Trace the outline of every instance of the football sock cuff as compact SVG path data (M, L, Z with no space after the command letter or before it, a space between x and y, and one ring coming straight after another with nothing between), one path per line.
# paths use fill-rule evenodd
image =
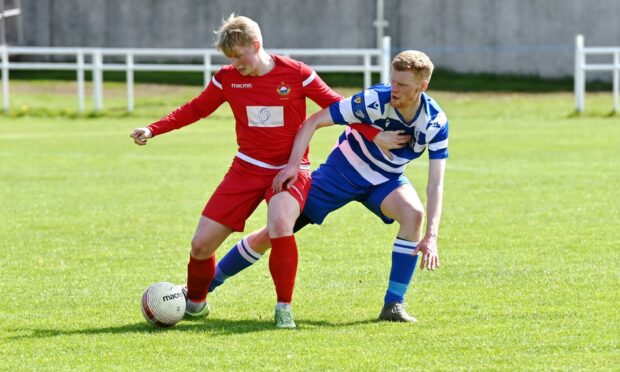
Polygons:
M392 302L397 302L402 303L413 275L418 258L418 256L413 254L417 246L418 242L413 242L403 239L397 237L394 242L392 254L392 265L390 273L388 288L384 300L386 305Z
M242 257L251 264L252 264L259 260L263 256L252 249L248 240L247 236L240 240L236 245L239 252Z
M216 269L216 262L215 255L206 259L198 259L191 256L188 265L188 274L187 278L188 294L188 299L189 299L195 302L200 302L205 301L209 286L214 277Z

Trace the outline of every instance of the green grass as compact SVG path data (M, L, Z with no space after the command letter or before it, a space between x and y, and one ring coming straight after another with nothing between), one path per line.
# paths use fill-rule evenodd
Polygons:
M70 93L55 92L53 83L37 83L34 90L17 91L11 98L15 108L29 104L29 110L0 117L0 289L5 299L0 304L0 370L184 370L197 368L229 370L617 370L620 363L619 260L620 172L620 118L610 115L611 95L588 95L588 114L575 116L571 94L476 94L431 92L450 117L450 147L440 239L441 268L435 272L417 271L406 301L409 311L420 320L416 325L376 323L387 281L391 245L397 226L386 226L359 205L351 204L329 216L323 227L310 227L298 234L300 262L294 302L297 331L275 330L271 322L275 295L265 258L209 296L213 312L206 321L186 321L169 330L153 329L143 320L138 306L143 288L156 281L184 282L189 245L201 208L225 172L236 149L230 112L225 107L203 122L156 139L141 149L127 137L132 129L149 123L197 92L190 87L171 91L165 96L154 96L154 88L145 89L135 115L123 114L124 98L105 97L108 110L102 117L89 118L70 114L76 104ZM320 129L311 145L314 165L325 159L341 128ZM425 157L408 167L407 174L424 197L427 162ZM247 223L249 231L265 223L264 204ZM242 235L234 234L217 253L220 258ZM108 92L123 88L111 85Z

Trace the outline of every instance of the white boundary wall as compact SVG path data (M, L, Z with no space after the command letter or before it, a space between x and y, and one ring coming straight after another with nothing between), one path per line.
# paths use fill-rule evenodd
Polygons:
M0 64L2 75L3 111L8 112L10 106L9 91L9 70L75 70L77 82L78 112L84 112L85 83L84 71L92 71L94 112L103 109L103 71L125 71L127 90L127 110L131 113L134 109L134 71L173 71L184 72L191 71L204 72L204 86L208 85L212 73L218 71L223 65L212 64L212 58L221 54L214 49L169 49L135 48L97 48L27 47L0 47ZM336 65L311 65L316 72L362 72L364 76L364 87L370 86L372 73L380 73L381 82L388 83L391 58L390 52L391 40L386 35L381 49L269 49L270 53L294 57L303 61L303 57L361 57L363 64ZM202 57L202 64L175 64L147 63L139 64L134 62L135 56L178 57ZM9 55L25 55L60 56L74 58L76 62L10 62ZM105 57L124 57L125 63L105 63Z
M575 65L574 82L575 102L576 112L582 112L585 110L586 76L586 71L611 71L613 75L613 108L614 112L620 112L620 47L585 47L584 36L578 34L575 39ZM600 55L612 56L612 63L587 63L587 55Z
M591 45L615 46L620 40L620 0L385 0L382 13L377 10L378 0L262 0L258 1L232 0L22 0L24 44L28 46L142 48L210 48L215 38L213 31L219 28L222 18L233 12L250 17L260 24L266 48L379 48L376 33L380 25L385 34L391 36L394 52L410 49L420 50L428 54L436 67L462 73L486 73L536 76L546 78L572 77L574 70L574 35L583 34ZM587 79L598 78L599 74L589 73Z

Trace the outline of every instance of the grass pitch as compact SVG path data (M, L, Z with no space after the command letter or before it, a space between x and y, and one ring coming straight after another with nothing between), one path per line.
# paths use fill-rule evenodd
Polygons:
M619 260L620 172L620 118L606 114L611 105L609 94L588 96L588 115L574 116L571 94L461 94L430 92L447 111L450 122L450 146L440 238L441 268L435 272L417 271L406 300L408 311L420 320L417 324L376 323L388 277L391 245L398 227L384 225L359 205L351 204L331 215L322 227L308 227L298 234L300 261L294 307L298 330L276 330L272 323L275 296L266 257L209 296L213 312L205 321L185 321L166 331L147 326L139 311L140 296L146 285L158 281L184 282L189 243L204 203L223 176L236 150L231 113L223 107L208 120L155 139L141 149L127 137L133 128L146 125L195 94L198 89L185 87L156 97L156 88L146 88L134 115L123 114L123 98L109 98L123 86L109 86L105 116L90 118L74 114L74 91L54 91L56 84L38 83L12 95L13 112L0 117L0 288L4 298L0 303L0 370L183 370L201 368L216 370L617 370L620 363ZM320 129L312 143L312 161L318 166L332 147L341 128ZM406 171L424 200L427 160L425 155ZM264 224L267 210L263 204L247 224L248 231ZM235 233L218 252L219 258L243 235Z

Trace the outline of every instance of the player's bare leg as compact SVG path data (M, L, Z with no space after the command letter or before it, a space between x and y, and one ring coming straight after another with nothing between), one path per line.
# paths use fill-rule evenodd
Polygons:
M217 249L232 232L230 228L205 216L201 216L191 243L191 256L198 259L205 259L213 256Z
M415 190L410 184L405 184L392 191L383 201L381 205L381 211L387 216L395 220L400 224L398 234L400 238L412 241L419 241L422 237L422 231L424 219L424 207Z
M267 226L263 226L263 227L251 233L247 236L248 241L256 252L263 254L271 247L269 236L269 231Z
M381 211L387 216L397 221L400 226L397 238L394 243L392 254L392 265L389 282L384 301L384 306L379 316L380 320L404 322L415 322L416 319L408 315L402 304L407 290L413 276L418 257L417 245L422 237L422 230L424 219L424 208L416 192L410 184L405 184L391 192L384 200L381 205Z

